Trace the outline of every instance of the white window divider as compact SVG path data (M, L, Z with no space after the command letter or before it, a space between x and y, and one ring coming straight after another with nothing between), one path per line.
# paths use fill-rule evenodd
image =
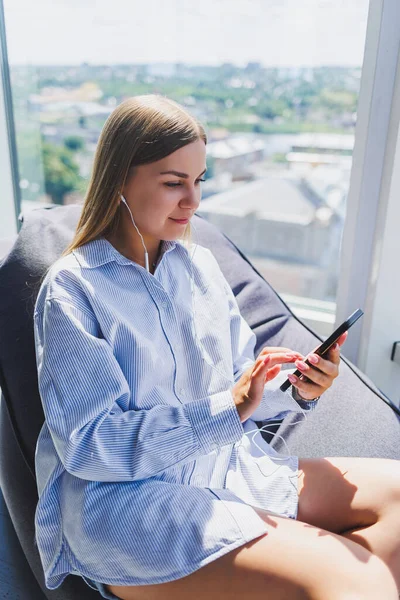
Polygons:
M400 369L390 359L394 338L400 339L400 314L399 308L400 288L399 262L400 254L400 215L399 202L400 184L398 172L400 168L399 146L400 100L400 3L396 0L371 0L368 21L365 52L359 100L352 173L347 206L347 212L342 241L340 278L337 299L336 326L358 307L364 309L365 315L350 332L342 353L368 375L380 389L396 402L400 395ZM388 272L393 276L389 281Z
M0 208L0 240L13 238L16 234L18 228L19 196L18 173L12 106L6 40L3 2L0 0L0 179L1 185Z

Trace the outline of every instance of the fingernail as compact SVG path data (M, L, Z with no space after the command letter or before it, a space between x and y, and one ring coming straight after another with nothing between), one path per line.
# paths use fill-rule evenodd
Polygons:
M297 361L296 362L296 366L301 370L307 370L309 368L307 364L300 360L299 360Z
M292 384L296 382L297 378L293 375L292 374L288 375L288 378L289 380Z
M268 356L264 359L263 364L265 365L269 363L270 362L270 358L272 357Z
M317 355L313 355L313 354L308 357L309 362L311 362L313 364L317 364L319 361L319 357Z

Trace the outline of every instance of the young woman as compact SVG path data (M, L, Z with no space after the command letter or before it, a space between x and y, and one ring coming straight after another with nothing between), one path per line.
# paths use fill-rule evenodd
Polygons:
M186 231L201 199L200 184L206 168L206 137L202 126L173 101L157 96L142 96L125 101L110 115L100 137L91 180L76 235L63 257L52 266L40 289L35 308L35 331L39 384L46 419L38 440L36 459L39 500L35 518L36 536L48 588L57 588L69 573L80 575L105 598L160 600L253 599L395 599L400 585L400 469L397 461L348 458L301 459L280 456L258 435L253 442L255 422L311 409L338 374L339 345L324 359L310 354L311 367L304 364L304 357L289 348L265 347L254 362L255 336L240 315L235 298L210 251L189 241ZM280 392L282 363L294 363L307 377L292 379L294 392Z

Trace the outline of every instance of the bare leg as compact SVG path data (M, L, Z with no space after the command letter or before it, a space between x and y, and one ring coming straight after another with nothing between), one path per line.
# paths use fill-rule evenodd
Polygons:
M395 583L387 566L377 557L353 541L295 520L273 517L262 511L256 510L269 525L269 533L228 553L189 575L180 579L159 585L139 586L108 586L110 591L123 600L186 600L190 598L197 600L241 600L249 598L255 600L342 600L397 600L398 596Z
M340 534L345 538L354 541L378 556L388 565L400 591L400 461L386 459L351 458L300 459L299 496L299 508L298 519L315 526Z

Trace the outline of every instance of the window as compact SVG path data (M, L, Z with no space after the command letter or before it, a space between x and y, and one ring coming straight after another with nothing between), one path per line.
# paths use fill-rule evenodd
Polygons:
M134 5L126 0L114 0L112 13L105 0L87 2L4 0L23 208L49 202L61 203L80 202L83 198L99 133L110 111L127 96L156 92L165 94L182 103L205 124L209 136L208 171L200 213L223 230L242 250L295 311L325 335L333 328L339 265L339 255L349 184L369 0L299 0L264 2L260 0L205 0L200 4L193 2L152 0Z

